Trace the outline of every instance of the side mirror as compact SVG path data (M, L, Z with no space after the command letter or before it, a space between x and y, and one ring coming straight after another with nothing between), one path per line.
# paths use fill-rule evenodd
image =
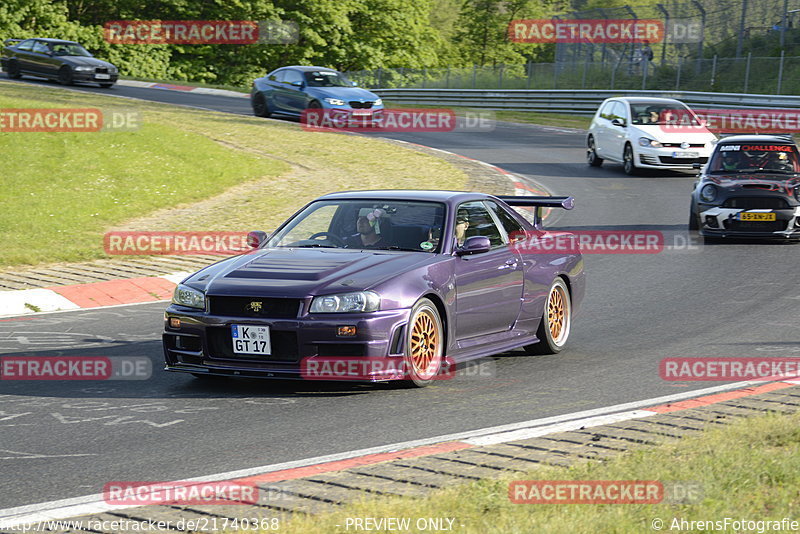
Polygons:
M351 86L356 87L358 86L358 83L354 81L351 81Z
M302 88L304 85L305 84L301 81L294 81L296 82L291 82L291 84L290 85L295 87Z
M698 176L701 172L701 170L702 166L701 163L697 162L696 162L692 164L692 169L697 172Z
M267 240L268 234L263 231L252 231L247 234L247 245L254 249L257 248Z
M489 238L484 236L473 236L466 239L463 245L456 250L458 256L478 254L488 252L491 248L491 244Z
M620 127L626 127L624 119L616 118L611 121L611 123L612 125Z

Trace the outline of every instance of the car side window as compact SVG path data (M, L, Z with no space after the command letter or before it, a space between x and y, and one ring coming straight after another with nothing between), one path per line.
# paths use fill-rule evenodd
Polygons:
M500 230L495 223L487 208L482 201L471 201L459 205L456 211L455 237L458 245L461 246L466 238L477 236L484 236L489 238L492 248L494 248L505 245L504 239Z
M619 118L623 120L626 124L630 121L628 119L628 115L627 106L622 102L616 102L614 109L615 118Z
M35 53L47 54L49 52L49 48L47 44L43 42L37 41L33 47L32 51Z
M517 220L502 207L493 201L487 201L486 203L497 217L506 233L508 236L510 242L514 243L515 242L525 240L525 232L523 228Z
M30 39L22 42L17 46L18 49L24 51L31 51L35 42L35 41Z
M284 76L286 72L285 70L278 70L269 75L268 81L278 82L282 82L284 78Z
M614 101L609 101L603 106L600 115L601 118L609 120L613 120L613 109L616 102Z
M302 82L303 78L302 74L298 71L294 70L287 70L282 83L291 84L297 82Z

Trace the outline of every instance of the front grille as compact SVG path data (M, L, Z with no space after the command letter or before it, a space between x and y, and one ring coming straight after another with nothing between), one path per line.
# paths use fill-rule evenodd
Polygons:
M349 103L351 108L356 109L368 109L372 108L374 102L370 101L365 102L355 101L350 101Z
M659 158L662 164L686 164L693 163L697 162L702 164L706 163L708 159L707 157L693 158L675 158L671 156L660 156Z
M211 315L220 315L236 317L281 318L294 318L298 317L301 301L300 299L282 298L236 297L220 297L210 296L209 301Z
M771 232L782 231L786 229L787 221L741 221L733 219L723 221L725 229L729 230L747 232L747 231L756 232Z
M104 67L96 67L95 70L96 73L103 74L108 74L108 68Z
M662 143L662 146L665 147L681 148L681 143L674 142L672 143ZM690 145L689 143L689 148L698 148L706 146L702 143L691 143Z
M283 331L270 329L271 356L240 354L233 352L233 341L230 327L210 327L206 329L209 352L209 357L217 359L241 359L265 361L298 361L299 355L297 333L293 331Z
M731 197L725 200L722 206L724 208L747 209L785 209L789 207L786 199L780 197L766 196L755 196L753 197Z

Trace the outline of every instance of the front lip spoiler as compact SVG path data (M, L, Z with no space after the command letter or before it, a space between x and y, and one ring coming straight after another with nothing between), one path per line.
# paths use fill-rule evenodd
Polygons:
M700 236L726 238L745 239L749 238L768 239L783 241L800 239L800 228L789 232L785 231L779 232L748 232L711 229L703 229L699 230Z
M310 382L340 382L363 383L379 383L400 380L404 378L396 376L370 377L369 379L357 380L333 379L328 380L320 379L305 379L298 370L260 370L239 368L196 366L185 364L179 364L177 365L165 365L164 369L165 371L186 373L222 377L290 380Z

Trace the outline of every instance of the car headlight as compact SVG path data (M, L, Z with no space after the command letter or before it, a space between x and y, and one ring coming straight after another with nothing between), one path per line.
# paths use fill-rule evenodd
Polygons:
M77 66L73 69L76 71L85 72L89 72L94 71L94 67L90 66Z
M179 284L174 291L172 302L179 305L201 309L205 309L205 297L204 293L200 291L181 284Z
M660 142L645 137L641 137L640 136L639 141L640 146L645 147L654 147L659 148L663 146Z
M314 298L310 308L310 313L336 313L359 312L367 312L378 311L380 304L380 299L379 295L371 291L356 292L319 296Z
M340 99L332 98L324 98L324 101L332 105L337 105L342 106L340 105L345 105L345 101Z
M717 196L717 190L715 186L711 184L707 184L701 189L700 196L701 200L708 202L712 202Z
M109 66L108 68L108 72L111 73L117 73L118 71L117 67L113 66Z
M373 102L373 106L379 106L383 105L382 99L380 98L379 98Z

